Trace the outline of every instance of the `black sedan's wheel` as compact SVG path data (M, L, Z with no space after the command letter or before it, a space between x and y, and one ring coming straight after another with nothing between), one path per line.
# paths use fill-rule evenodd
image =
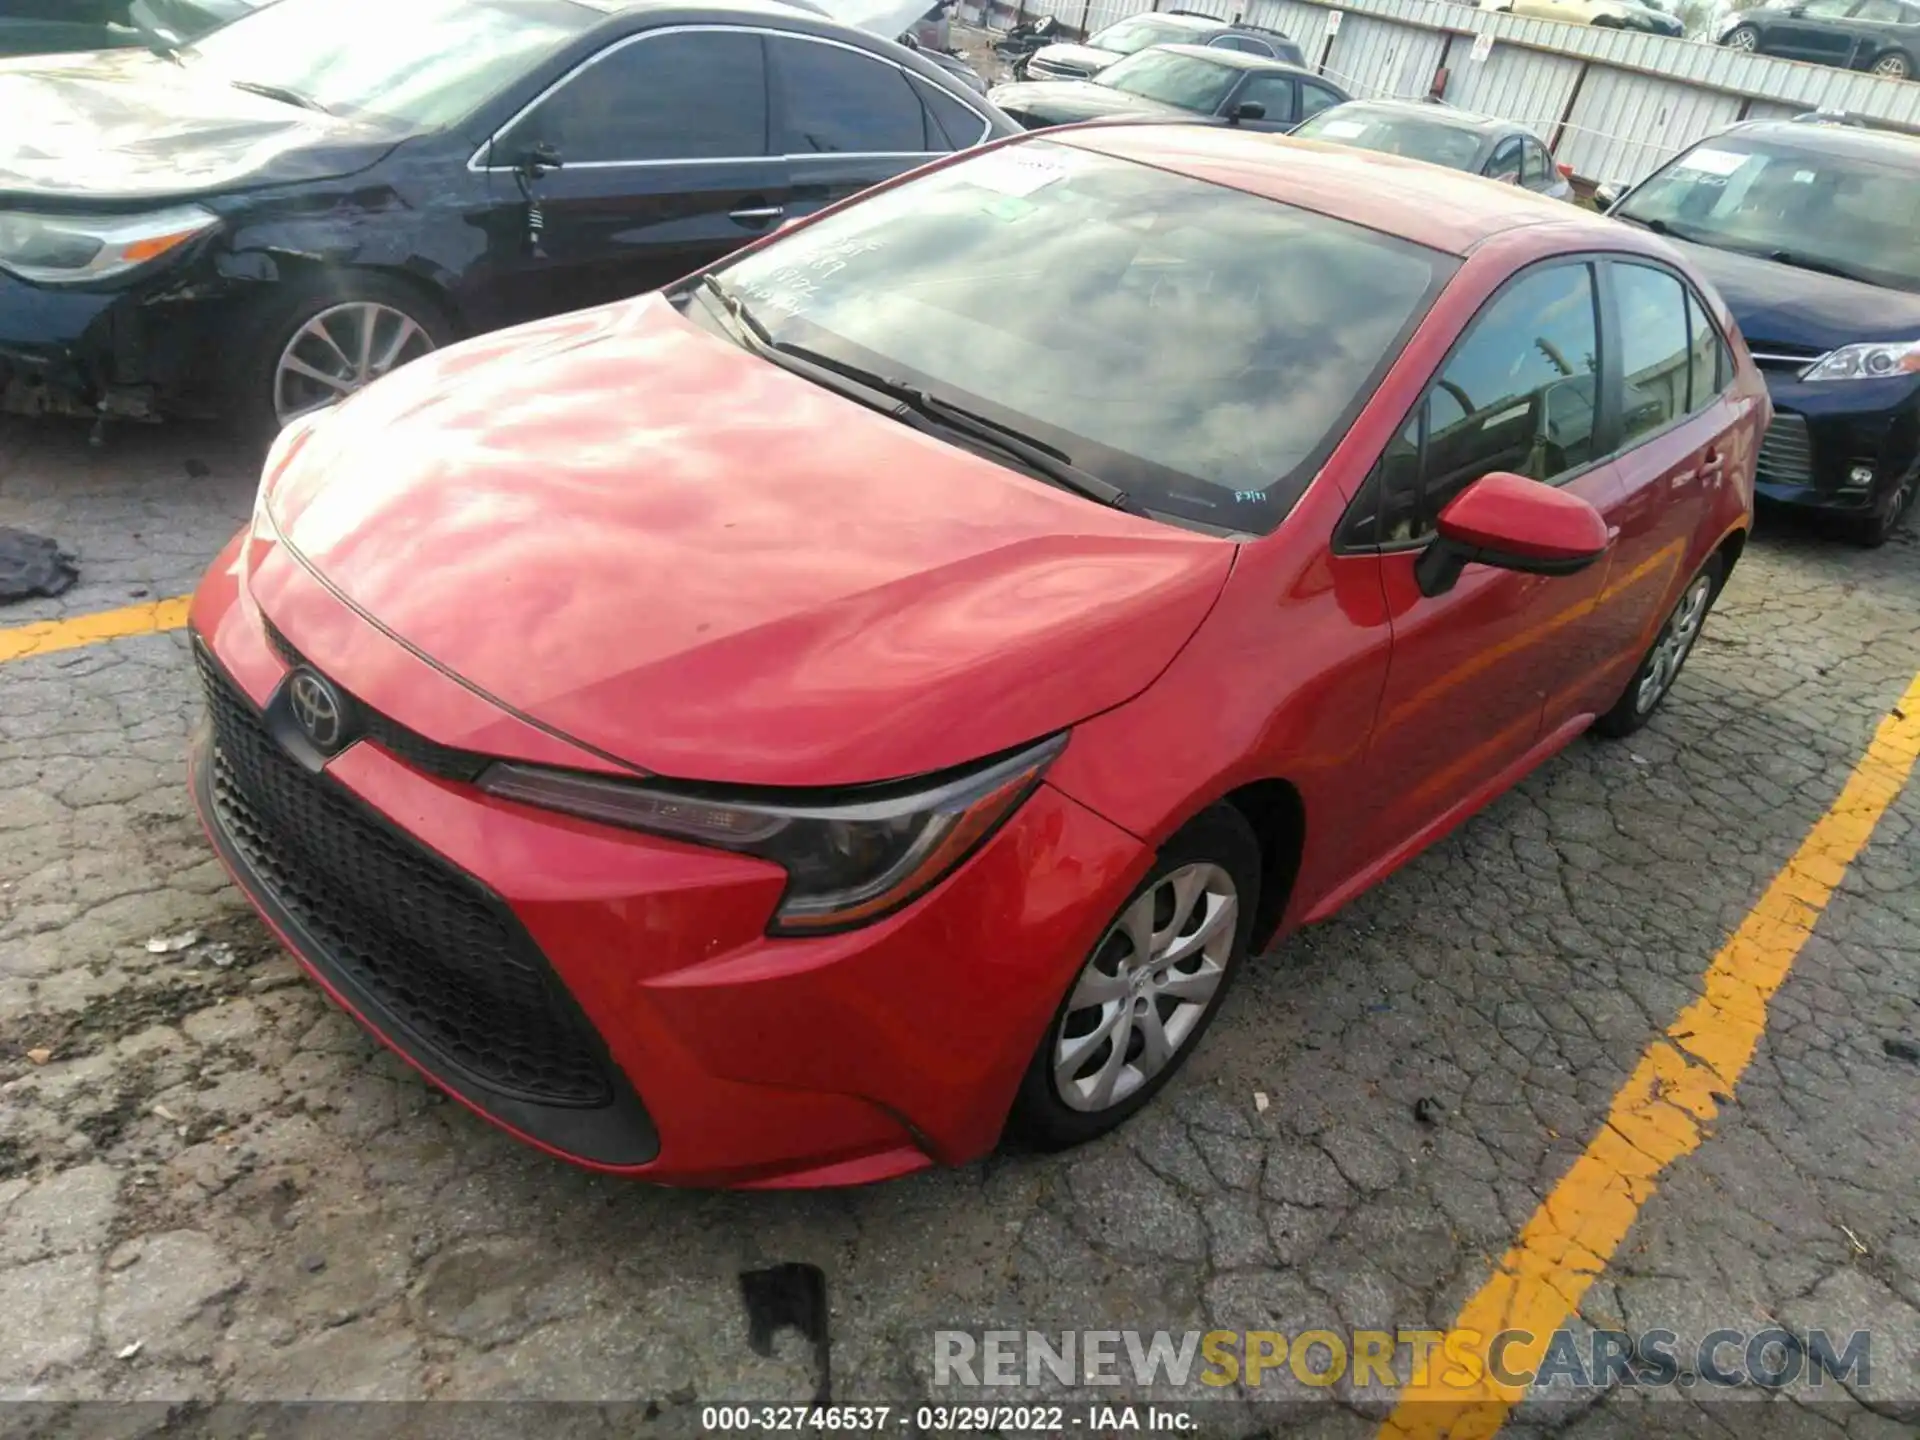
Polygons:
M1259 845L1241 812L1224 803L1199 814L1162 847L1154 868L1122 907L1084 962L1035 1052L1015 1103L1008 1130L1016 1137L1040 1148L1056 1149L1080 1143L1111 1130L1149 1102L1193 1052L1214 1017L1248 947L1260 878Z
M1913 59L1903 52L1895 51L1881 57L1872 67L1872 73L1885 77L1899 79L1909 79L1913 74Z
M454 338L453 326L439 306L411 286L374 272L334 276L295 286L269 300L253 314L242 343L235 348L235 368L228 392L236 421L256 433L270 435L298 417L329 406Z
M1596 733L1613 739L1633 734L1646 724L1666 697L1699 636L1724 574L1724 561L1716 553L1690 580L1620 698L1594 725Z
M1851 535L1855 542L1867 548L1878 548L1888 541L1920 492L1920 473L1909 473L1898 481L1874 505L1870 513L1851 522Z
M1734 28L1721 42L1724 47L1748 53L1755 53L1759 50L1760 36L1756 27L1745 23Z

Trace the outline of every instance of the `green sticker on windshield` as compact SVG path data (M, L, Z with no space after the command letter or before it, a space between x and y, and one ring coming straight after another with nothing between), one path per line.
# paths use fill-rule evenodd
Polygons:
M1022 219L1033 213L1037 208L1032 202L1013 196L1004 196L984 206L985 212L1001 220L1010 222Z

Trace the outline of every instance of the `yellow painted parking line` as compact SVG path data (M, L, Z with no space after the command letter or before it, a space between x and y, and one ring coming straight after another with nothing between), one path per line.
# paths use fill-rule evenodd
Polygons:
M1537 1370L1554 1330L1566 1324L1625 1236L1665 1168L1695 1149L1747 1066L1766 1027L1768 1002L1785 978L1838 884L1908 780L1920 755L1920 675L1883 722L1832 806L1814 826L1706 971L1703 993L1650 1045L1612 1102L1606 1121L1574 1165L1539 1206L1488 1282L1461 1309L1449 1338L1479 1359L1481 1374L1467 1383L1468 1368L1434 1365L1420 1383L1403 1390L1379 1440L1485 1440L1499 1430L1525 1387L1502 1383L1486 1370L1490 1341L1504 1332L1525 1332L1502 1346L1499 1369L1511 1379Z
M0 628L0 662L48 654L130 636L165 632L182 627L187 621L190 597L182 596L58 620Z

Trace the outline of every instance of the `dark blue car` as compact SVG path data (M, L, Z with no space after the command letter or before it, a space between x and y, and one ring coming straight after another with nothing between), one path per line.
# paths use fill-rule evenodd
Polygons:
M1609 214L1672 238L1720 289L1768 382L1777 413L1759 457L1757 490L1775 501L1840 513L1861 543L1879 545L1892 533L1920 490L1920 134L1824 117L1741 124L1688 149L1614 203Z

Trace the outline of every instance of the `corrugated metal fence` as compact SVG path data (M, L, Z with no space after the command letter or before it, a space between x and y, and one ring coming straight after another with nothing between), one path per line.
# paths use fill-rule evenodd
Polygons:
M1737 121L1836 108L1920 126L1920 83L1730 51L1702 42L1514 17L1442 0L1079 0L979 0L993 25L1048 14L1087 35L1131 14L1175 5L1282 30L1300 44L1312 64L1356 95L1418 97L1436 89L1449 103L1527 123L1582 177L1597 182L1635 182L1688 145Z

